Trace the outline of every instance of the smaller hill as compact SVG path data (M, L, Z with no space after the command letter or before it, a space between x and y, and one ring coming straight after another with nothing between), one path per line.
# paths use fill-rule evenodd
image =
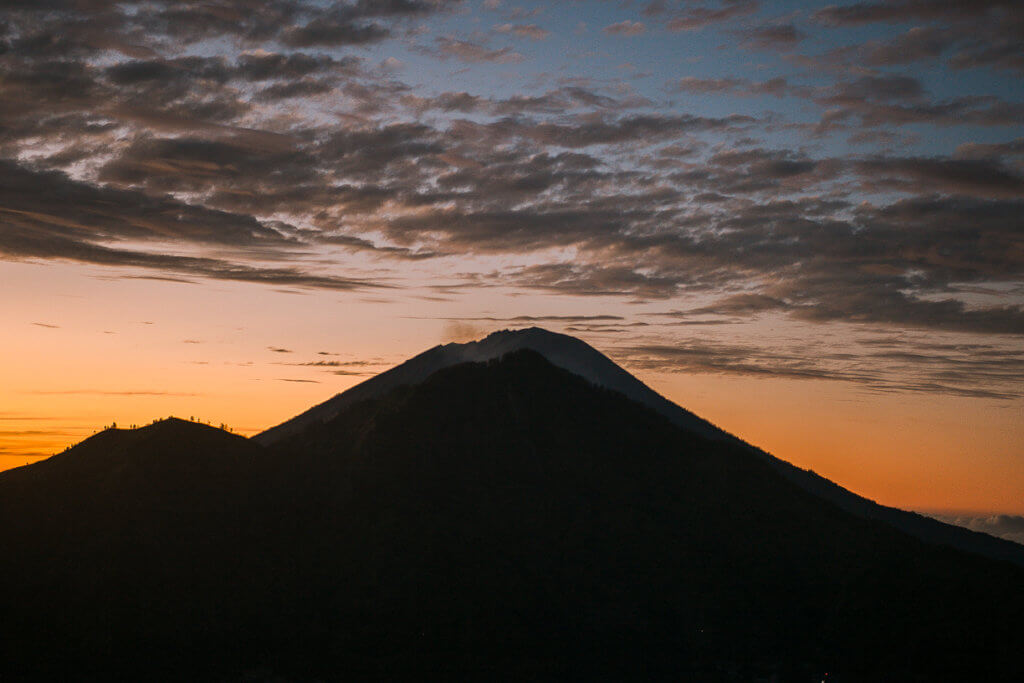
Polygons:
M78 680L93 679L86 662L103 662L111 671L146 665L146 646L160 651L164 642L201 651L214 619L208 612L222 610L223 592L237 581L250 557L223 549L237 549L254 531L245 510L252 486L252 462L262 449L246 439L207 425L171 418L137 429L108 429L45 461L0 473L0 564L4 568L0 589L0 616L18 625L0 635L0 662L21 658L23 667L14 679L60 680L73 669ZM122 646L140 632L148 635L133 648Z
M257 448L248 440L215 427L171 417L136 429L108 428L88 438L64 452L25 467L0 472L0 482L32 482L36 485L59 487L66 480L71 488L67 494L86 486L110 495L115 489L151 484L163 487L185 478L191 479L197 475L214 475L219 470L228 470L242 458L250 457Z

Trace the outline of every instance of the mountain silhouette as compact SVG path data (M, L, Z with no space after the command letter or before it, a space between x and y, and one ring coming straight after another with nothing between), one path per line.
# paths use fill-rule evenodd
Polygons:
M526 349L540 353L551 363L582 377L595 385L614 390L663 414L681 427L710 438L732 438L709 423L662 397L589 345L577 338L534 327L520 330L504 330L492 333L482 340L468 343L451 343L437 346L328 400L281 424L253 437L258 443L271 444L314 423L328 420L355 402L378 397L399 386L415 384L422 381L440 369L467 362L480 362L499 358L511 352Z
M555 362L543 351L524 347L477 359L438 363L426 376L376 389L261 444L198 424L171 419L136 430L108 430L49 460L0 474L0 678L15 680L419 680L436 676L464 679L737 680L1020 680L1024 571L1013 564L917 539L887 523L857 515L796 484L744 443L683 428L669 416L609 384L603 363L580 374Z
M743 441L659 395L603 354L581 340L570 336L534 327L525 329L496 331L480 341L439 345L324 402L281 424L253 437L254 441L266 445L272 444L311 425L331 419L344 409L360 401L378 397L400 386L419 383L440 369L465 362L479 362L499 358L509 352L526 349L538 352L553 364L582 377L595 385L613 390L656 411L681 428L708 439L740 445L764 460L781 475L800 487L860 517L882 521L925 541L946 545L1024 566L1024 546L952 525L912 512L880 505L845 489L811 471L799 468Z

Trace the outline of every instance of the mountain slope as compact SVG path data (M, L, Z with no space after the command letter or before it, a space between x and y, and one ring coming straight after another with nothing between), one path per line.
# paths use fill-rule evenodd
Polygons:
M108 429L47 460L0 473L0 680L93 680L119 676L150 659L166 667L172 660L168 643L195 657L204 638L213 638L209 613L228 608L244 610L242 603L225 604L220 596L232 583L245 586L246 567L257 555L251 543L240 544L238 539L254 537L249 502L254 483L254 455L263 450L246 439L200 424L170 418L136 430Z
M138 484L122 478L98 501L85 493L49 513L43 526L18 503L0 506L0 670L15 679L107 678L239 680L247 669L292 680L421 679L432 673L465 679L560 679L750 680L773 675L784 680L882 680L1018 680L1024 570L919 542L886 525L858 518L796 487L745 447L688 433L646 407L552 365L536 352L520 351L486 363L460 364L347 409L265 449L248 443L232 456L230 435L215 435L200 449L196 425L177 426L155 445L138 439L109 460L144 460L151 447L194 463L225 462L236 455L235 463L212 487L184 477L153 502L143 495L122 521L117 515ZM25 489L46 493L71 462L67 457L28 483L24 476L0 478L0 501L22 500ZM73 520L96 542L79 547L58 531ZM159 457L145 476L158 479L177 460Z
M915 513L881 505L847 490L813 472L802 469L746 443L659 395L600 352L579 339L534 327L526 329L498 331L479 341L461 344L455 343L437 346L312 408L297 416L252 438L257 444L270 445L317 423L325 422L357 402L379 397L400 386L418 384L439 370L464 362L478 362L498 358L510 352L526 349L540 353L550 362L579 376L596 385L617 391L659 413L681 428L701 437L739 444L761 457L780 474L801 488L861 517L882 521L920 539L1024 566L1024 546L942 522Z
M480 341L439 345L324 402L287 421L253 437L256 442L267 445L299 431L310 424L326 421L357 401L378 397L399 386L417 384L441 369L465 362L480 362L498 358L510 352L526 349L540 353L550 362L588 380L593 384L615 390L669 417L677 424L700 435L712 438L731 438L716 427L665 399L595 349L579 339L534 327L520 330L505 330L493 333Z

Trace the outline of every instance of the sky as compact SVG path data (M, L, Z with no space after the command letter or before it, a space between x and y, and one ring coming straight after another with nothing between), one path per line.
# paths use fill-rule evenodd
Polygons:
M176 414L255 434L437 343L474 339L498 329L537 325L583 338L674 401L772 453L886 505L935 512L987 530L1007 520L1019 536L1024 516L1024 77L1024 16L1016 2L919 0L884 2L632 1L404 0L0 1L0 470L37 461L115 422L122 427Z

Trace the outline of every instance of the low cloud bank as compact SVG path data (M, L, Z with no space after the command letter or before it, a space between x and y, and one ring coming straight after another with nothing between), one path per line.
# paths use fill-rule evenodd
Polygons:
M1018 543L1024 544L1024 516L1000 514L985 516L950 515L930 514L930 516L943 522L963 527L975 531L984 533Z

